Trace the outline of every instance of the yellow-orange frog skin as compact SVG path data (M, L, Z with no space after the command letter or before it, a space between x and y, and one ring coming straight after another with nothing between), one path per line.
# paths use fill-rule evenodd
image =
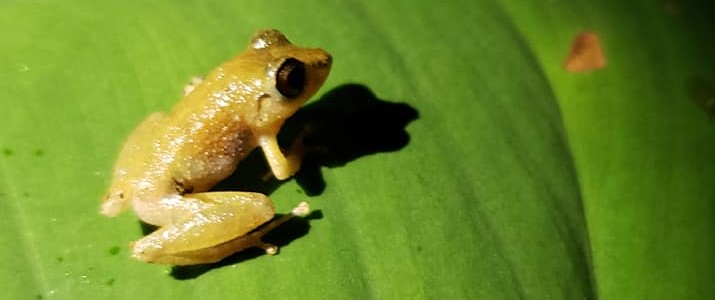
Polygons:
M184 98L168 114L154 113L139 125L125 142L114 168L113 179L108 193L101 206L101 213L107 216L115 216L130 207L142 221L158 226L158 230L131 244L133 257L146 262L182 265L216 262L233 253L252 247L261 247L271 254L276 252L277 248L260 240L263 235L294 215L306 215L310 209L305 202L298 205L289 215L270 222L274 217L274 205L264 194L247 192L208 192L214 185L234 172L238 163L257 147L261 148L276 179L287 179L299 169L301 156L295 153L284 154L279 147L276 137L285 120L296 112L324 83L331 67L331 55L324 50L299 47L291 43L277 30L265 30L255 34L246 50L209 73L205 78L186 88Z

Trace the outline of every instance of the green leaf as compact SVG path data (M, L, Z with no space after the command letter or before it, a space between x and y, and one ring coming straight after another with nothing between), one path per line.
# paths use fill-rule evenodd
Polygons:
M715 299L714 205L715 87L711 5L694 1L585 1L530 3L515 1L458 1L447 4L424 1L197 1L180 4L172 2L42 1L0 1L0 119L4 120L0 138L0 254L4 262L0 275L0 293L9 299L228 299ZM270 257L251 250L212 267L176 268L139 262L128 257L128 242L142 237L141 225L131 212L110 220L98 215L98 206L108 183L113 161L127 134L151 112L168 110L180 97L182 88L192 76L201 75L244 48L252 32L262 28L278 28L298 45L324 48L335 56L332 74L314 102L284 129L295 132L301 122L322 122L326 139L340 150L310 164L297 178L277 185L256 187L265 167L257 154L220 189L258 188L268 192L282 213L306 198L320 212L305 222L290 222L272 237L284 244L279 255ZM609 61L606 68L576 75L562 68L573 38L583 30L597 33Z

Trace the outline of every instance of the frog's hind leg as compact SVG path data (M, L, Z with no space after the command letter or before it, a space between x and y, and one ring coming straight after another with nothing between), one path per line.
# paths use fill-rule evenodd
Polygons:
M295 217L305 217L310 211L309 206L307 202L301 202L288 214L282 216L272 221L267 223L245 235L215 246L214 247L191 251L188 251L175 256L187 265L192 264L215 262L220 260L234 253L253 247L257 247L263 249L268 255L275 255L278 251L278 246L263 242L262 237L285 222Z
M149 262L179 265L184 265L216 262L236 252L252 247L260 247L266 249L270 253L275 253L276 247L261 242L261 237L284 221L288 220L291 216L280 218L265 225L274 215L274 208L272 203L265 195L258 193L236 192L210 192L184 195L184 197L199 200L210 205L183 219L161 228L133 244L133 257ZM297 215L307 214L307 207L296 211Z
M310 208L307 202L304 201L299 203L296 207L292 209L290 213L282 216L262 226L251 232L244 237L240 237L218 246L214 247L218 249L225 247L232 248L236 248L241 247L238 245L244 245L253 244L253 246L261 248L265 250L267 254L273 255L277 253L278 247L275 245L261 242L261 238L268 233L285 222L288 221L294 217L306 217L310 212Z

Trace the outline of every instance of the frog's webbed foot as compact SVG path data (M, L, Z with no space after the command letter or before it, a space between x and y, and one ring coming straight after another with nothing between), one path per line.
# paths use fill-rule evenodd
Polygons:
M183 197L197 199L210 205L206 208L201 210L184 219L161 228L133 244L133 256L138 259L149 262L178 265L185 265L209 263L216 262L234 253L253 247L260 247L270 254L274 254L278 251L276 246L262 242L261 238L276 227L295 216L304 216L308 214L309 210L307 203L303 202L289 214L269 222L274 217L274 210L272 202L263 194L242 192L207 192L209 193L188 194Z
M193 91L194 91L197 86L203 82L203 79L200 77L192 77L191 81L184 87L184 93L183 95L185 96L189 94Z
M262 242L261 239L263 236L282 224L294 217L303 217L307 216L310 212L310 208L307 202L303 201L296 206L289 214L284 215L279 218L268 223L262 226L250 233L248 238L255 241L255 246L263 249L266 253L266 254L273 255L277 254L278 250L278 246L271 244Z

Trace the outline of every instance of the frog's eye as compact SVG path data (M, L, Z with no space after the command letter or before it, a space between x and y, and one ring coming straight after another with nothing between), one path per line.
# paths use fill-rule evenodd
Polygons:
M306 74L305 65L300 61L294 58L288 58L281 64L276 73L276 88L285 98L294 98L300 95L304 91L306 80Z

